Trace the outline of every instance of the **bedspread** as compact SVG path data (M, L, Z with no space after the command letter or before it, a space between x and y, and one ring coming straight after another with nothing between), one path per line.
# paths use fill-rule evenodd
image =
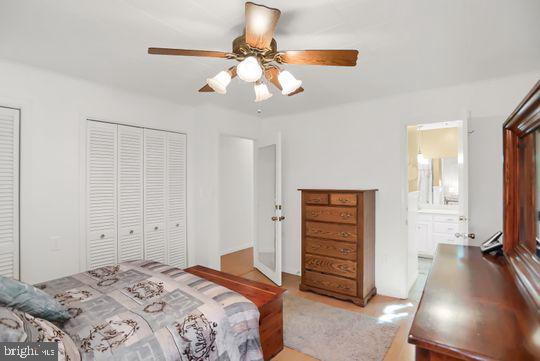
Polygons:
M222 361L231 360L254 361L263 359L260 343L258 326L259 312L254 304L237 293L174 267L151 261L132 261L115 266L105 267L42 283L42 289L53 296L68 309L72 318L62 326L62 330L69 335L78 349L76 355L66 350L69 359L92 360L151 360Z

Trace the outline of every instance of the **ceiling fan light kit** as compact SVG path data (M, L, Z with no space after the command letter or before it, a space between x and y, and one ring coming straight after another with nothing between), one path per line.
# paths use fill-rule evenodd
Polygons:
M266 100L272 96L266 84L262 81L263 77L281 91L283 95L292 96L303 92L302 81L298 80L288 71L281 68L282 64L299 64L333 66L356 66L358 50L316 50L278 51L276 41L273 37L276 26L281 14L280 10L249 2L245 5L245 27L244 34L233 40L232 52L162 48L148 48L148 54L210 57L237 60L239 64L219 73L212 78L207 79L207 84L201 88L198 92L215 92L221 94L226 94L226 89L232 78L238 76L242 80L249 83L254 83L255 102Z
M269 91L269 90L266 84L261 81L257 81L254 86L255 96L255 102L260 102L268 99L274 95Z
M227 71L222 71L212 78L207 79L207 83L216 93L221 94L226 94L226 89L227 87L231 81L231 76L229 72Z
M278 80L281 85L282 89L282 94L284 95L288 95L299 89L301 87L302 81L295 78L290 72L285 70L286 71L280 71L278 75Z
M255 82L261 78L262 74L262 69L259 62L255 56L249 56L240 62L237 67L237 73L239 78L244 81L250 83Z

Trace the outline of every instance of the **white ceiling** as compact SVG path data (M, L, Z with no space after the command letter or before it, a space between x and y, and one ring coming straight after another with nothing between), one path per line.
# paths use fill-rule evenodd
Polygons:
M234 0L0 0L0 57L115 86L168 99L183 104L214 103L224 107L250 112L262 107L264 114L294 113L310 108L319 108L414 90L439 87L540 69L540 0L346 0L260 1L265 5L281 8L282 14L275 37L281 50L294 49L325 49L356 48L361 52L357 68L306 66L287 66L290 71L304 81L305 93L292 97L283 97L278 93L263 104L254 104L252 87L238 80L233 81L227 95L200 94L196 91L208 77L227 67L231 60L157 56L146 55L148 46L222 50L229 51L232 39L242 33L244 1Z

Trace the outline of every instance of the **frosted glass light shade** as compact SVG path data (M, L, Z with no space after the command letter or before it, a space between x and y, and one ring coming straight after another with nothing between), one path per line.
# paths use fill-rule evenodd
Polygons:
M419 152L417 155L417 163L420 165L428 165L429 163L429 159L425 158L422 153Z
M237 69L237 73L239 78L247 82L254 82L260 79L262 75L262 69L258 61L254 56L248 57L238 64Z
M278 76L278 79L280 84L282 88L282 93L283 95L287 95L297 90L301 86L302 82L294 77L290 72L286 71L281 71Z
M273 94L269 92L267 85L263 83L257 83L254 85L255 97L255 102L258 102L266 100L273 96Z
M212 78L207 79L207 84L217 93L222 94L226 94L226 89L229 84L231 80L231 76L229 72L227 71L222 71Z

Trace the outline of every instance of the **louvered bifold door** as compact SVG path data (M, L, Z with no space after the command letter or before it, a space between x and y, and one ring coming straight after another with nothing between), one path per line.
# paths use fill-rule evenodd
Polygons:
M117 125L92 121L87 122L87 169L86 173L87 203L87 268L92 269L117 263Z
M167 133L167 230L168 252L168 264L176 267L183 268L187 267L186 244L186 135L175 133Z
M0 274L1 276L19 279L19 185L19 130L20 114L19 110L0 107Z
M118 132L118 241L118 262L122 262L132 260L143 259L144 255L143 242L144 238L143 231L143 128L118 125Z
M144 259L167 263L167 249L165 228L166 222L166 132L146 129L144 129L144 237Z

